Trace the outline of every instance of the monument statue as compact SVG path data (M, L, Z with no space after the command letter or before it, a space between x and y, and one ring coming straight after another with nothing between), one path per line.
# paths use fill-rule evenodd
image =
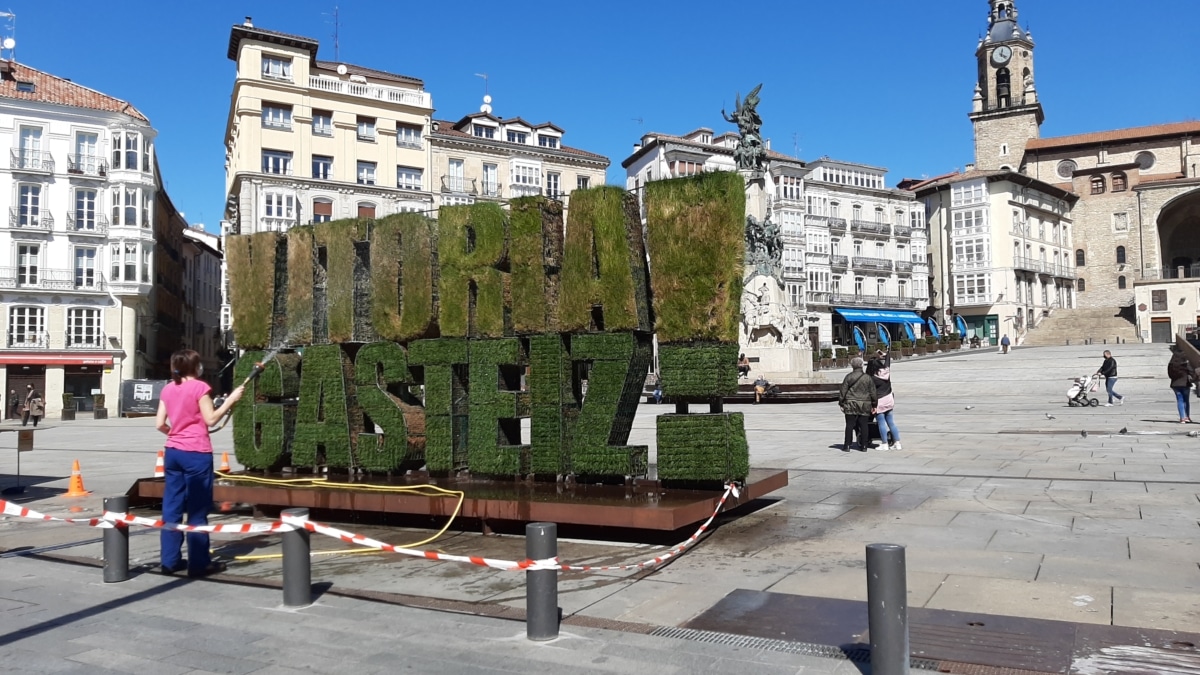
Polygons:
M764 171L765 149L761 135L762 120L756 109L760 101L759 92L763 84L758 84L743 101L739 94L735 100L735 110L732 116L722 110L722 118L738 127L740 140L735 150L735 158L739 170L758 172Z

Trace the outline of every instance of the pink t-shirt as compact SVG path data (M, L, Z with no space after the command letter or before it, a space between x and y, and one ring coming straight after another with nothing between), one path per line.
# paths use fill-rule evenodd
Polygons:
M213 453L207 425L199 408L199 400L210 393L211 388L205 381L192 379L183 381L178 385L173 382L167 384L161 392L160 401L165 405L170 426L166 446L180 450Z

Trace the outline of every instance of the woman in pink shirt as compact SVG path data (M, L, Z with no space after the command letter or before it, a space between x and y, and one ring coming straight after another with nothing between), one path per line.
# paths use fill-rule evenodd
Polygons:
M204 373L198 352L184 349L174 353L171 358L172 382L167 384L162 391L157 416L157 429L167 435L165 454L165 484L163 500L162 518L165 523L180 523L185 512L188 525L207 525L207 516L213 501L213 449L208 429L222 418L243 395L243 387L236 388L219 409L214 409L209 385L198 378ZM208 533L187 532L188 558L186 562L181 559L183 532L165 529L161 533L161 573L174 574L186 568L189 576L198 577L221 571L225 565L211 562Z

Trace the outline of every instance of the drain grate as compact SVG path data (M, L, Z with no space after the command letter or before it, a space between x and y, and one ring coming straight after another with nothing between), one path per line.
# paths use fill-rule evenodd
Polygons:
M870 661L870 650L866 648L853 648L847 649L826 645L748 636L694 629L671 627L660 627L649 634L653 636L664 637L744 648L760 649L808 656L843 659L856 663L866 663ZM910 667L923 670L938 671L939 662L926 659L911 658Z

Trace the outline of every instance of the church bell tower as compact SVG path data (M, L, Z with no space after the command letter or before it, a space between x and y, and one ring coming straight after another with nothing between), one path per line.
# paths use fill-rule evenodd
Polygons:
M975 164L978 169L993 170L1005 168L1018 171L1022 166L1025 147L1029 140L1038 138L1044 115L1034 84L1033 41L1028 31L1018 26L1016 0L989 0L988 31L978 44L976 52L978 75L970 118L974 126Z

